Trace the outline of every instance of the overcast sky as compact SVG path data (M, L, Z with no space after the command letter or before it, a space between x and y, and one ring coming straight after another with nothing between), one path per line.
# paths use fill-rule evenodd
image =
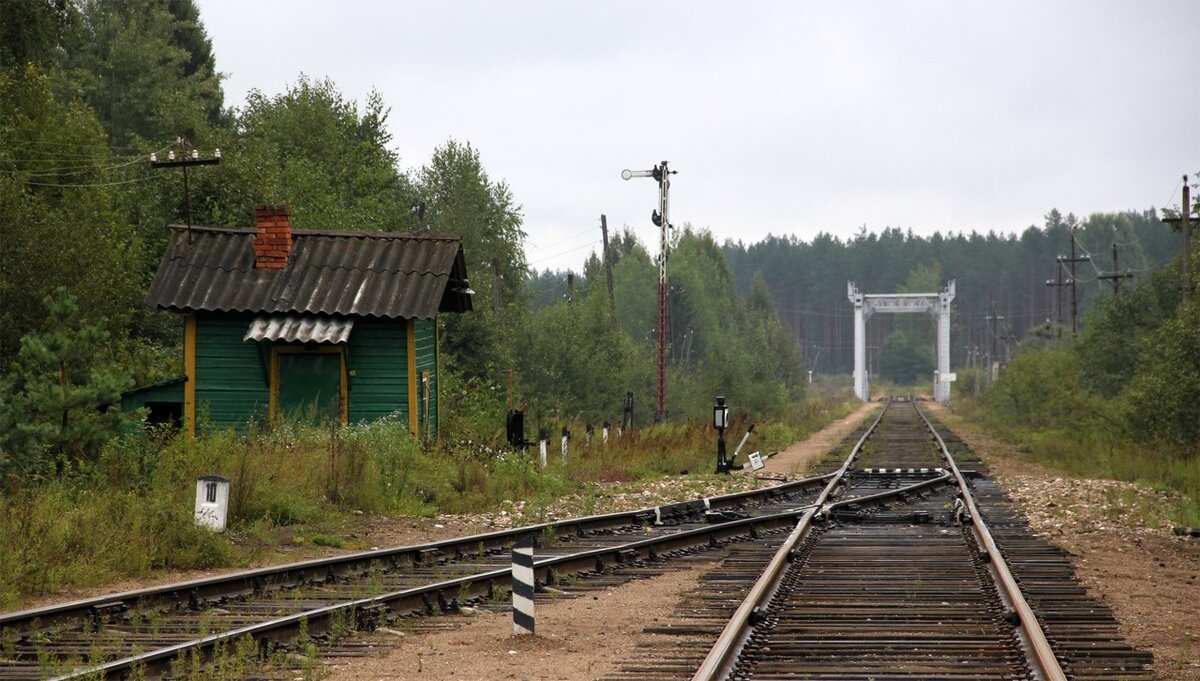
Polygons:
M1200 1L960 2L388 2L381 0L197 0L225 80L226 106L241 106L252 88L275 95L304 75L332 79L343 94L360 102L375 88L391 108L390 129L405 168L423 165L435 147L452 138L477 146L490 176L507 181L523 210L529 260L536 268L577 268L600 238L599 215L606 212L610 229L628 226L656 253L659 236L648 218L658 199L653 179L621 180L621 169L646 169L665 159L678 171L671 188L671 223L711 229L718 239L756 241L770 233L810 238L822 231L848 238L859 228L899 227L916 231L1020 231L1054 208L1078 214L1178 204L1180 174L1200 172Z

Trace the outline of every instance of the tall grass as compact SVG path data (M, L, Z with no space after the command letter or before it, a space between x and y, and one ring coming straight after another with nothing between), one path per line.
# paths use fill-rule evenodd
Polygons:
M1197 453L1171 449L1131 439L1118 430L1099 426L1083 429L1074 426L1033 428L1016 423L1001 412L989 409L974 400L963 400L957 409L961 415L984 426L1002 439L1016 445L1035 461L1073 476L1127 481L1174 493L1167 514L1176 524L1187 526L1200 526L1200 457Z
M526 452L492 448L475 442L430 444L413 439L403 421L387 419L347 428L286 423L239 432L219 431L194 439L153 429L115 439L97 461L56 479L13 482L0 492L0 608L9 608L26 596L101 584L121 578L146 576L158 570L243 565L257 556L273 527L310 526L314 544L336 545L339 539L325 532L322 524L357 511L398 515L425 515L489 511L519 499L536 510L591 483L637 480L684 473L711 474L715 466L715 434L708 422L674 422L636 429L603 445L597 432L590 447L577 435L564 464L555 440L546 469L541 467L536 447ZM748 451L780 449L853 409L842 392L836 400L803 403L784 420L758 424ZM195 527L192 516L196 478L211 473L230 478L229 534L219 535ZM744 416L728 432L730 453L750 423ZM570 424L573 432L583 434L583 424Z

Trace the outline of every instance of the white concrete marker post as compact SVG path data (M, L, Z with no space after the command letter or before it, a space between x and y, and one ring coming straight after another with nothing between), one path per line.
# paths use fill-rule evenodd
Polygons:
M540 462L543 469L546 467L548 463L547 459L548 447L548 440L543 437L539 441Z
M534 558L534 535L526 535L515 544L512 551L511 587L513 610L513 629L514 635L534 634L535 618L534 593L535 589Z
M195 508L194 513L195 523L221 533L226 527L230 483L228 479L221 476L210 475L197 478Z

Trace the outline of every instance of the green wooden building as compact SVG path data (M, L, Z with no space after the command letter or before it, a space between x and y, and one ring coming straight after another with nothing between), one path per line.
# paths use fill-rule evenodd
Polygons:
M287 206L256 207L256 229L173 227L167 251L150 287L148 304L184 316L184 376L125 393L124 408L148 407L152 420L179 419L187 432L194 433L198 422L213 427L240 427L284 416L355 423L391 416L405 420L414 434L433 437L437 434L440 357L437 315L441 312L464 312L471 309L471 296L460 238L445 234L292 230Z

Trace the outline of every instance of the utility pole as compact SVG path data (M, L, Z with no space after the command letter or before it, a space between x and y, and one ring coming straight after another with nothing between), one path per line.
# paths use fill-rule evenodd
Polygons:
M603 244L603 262L606 274L608 296L613 325L616 329L617 322L616 318L612 261L610 253L609 246L607 223L605 214L600 215Z
M971 351L972 353L972 366L974 378L974 396L978 398L980 390L980 372L978 371L979 365L978 359L979 351L978 346L974 346Z
M992 382L996 379L995 373L995 369L998 362L997 343L998 339L997 324L1005 318L996 314L995 309L993 304L992 309L994 313L985 317L991 324L991 351L989 359L989 377Z
M1118 263L1118 255L1117 244L1114 242L1112 246L1113 272L1110 274L1098 275L1098 279L1103 280L1111 280L1114 291L1114 295L1119 294L1120 279L1133 278L1133 273L1120 273Z
M636 171L622 170L622 178L628 180L634 177L653 177L659 185L659 209L652 212L651 221L661 229L659 269L658 308L659 306L657 400L655 415L655 422L663 422L666 417L665 399L666 395L666 349L668 329L667 308L668 283L667 276L667 263L669 252L669 234L670 224L668 220L670 175L677 173L668 169L668 162L664 160L650 170Z
M192 225L192 219L190 209L189 180L188 167L206 165L219 165L221 161L221 152L219 148L215 149L213 157L205 159L200 157L198 151L190 148L190 142L182 137L178 137L176 143L182 148L178 159L174 151L169 151L168 161L158 161L157 154L152 153L150 157L150 167L156 169L183 167L185 211L186 225L190 229Z
M1184 244L1182 251L1184 278L1185 276L1184 299L1186 300L1192 284L1191 273L1191 233L1190 214L1192 210L1190 192L1186 174L1183 178L1181 222Z
M1076 271L1076 263L1091 260L1087 255L1076 257L1076 250L1075 252L1076 241L1074 236L1075 224L1068 227L1070 241L1071 255L1069 258L1059 257L1059 262L1070 262L1070 278L1071 294L1070 298L1072 330L1073 335L1077 334L1077 295L1076 284L1077 280Z
M1003 342L1004 340L1004 366L1011 362L1012 345L1018 339L1007 321L1002 321L1004 331ZM1002 320L1005 318L1001 317Z
M1057 328L1056 331L1056 336L1061 336L1062 320L1062 287L1066 285L1062 279L1063 268L1062 261L1062 257L1056 258L1056 280L1046 280L1046 286L1056 287L1055 296L1055 311Z
M1171 223L1179 222L1181 226L1182 238L1182 247L1181 251L1183 284L1182 293L1184 301L1188 299L1192 285L1191 270L1191 204L1190 187L1188 183L1188 175L1182 175L1183 195L1180 216L1176 218L1163 218L1162 222Z

